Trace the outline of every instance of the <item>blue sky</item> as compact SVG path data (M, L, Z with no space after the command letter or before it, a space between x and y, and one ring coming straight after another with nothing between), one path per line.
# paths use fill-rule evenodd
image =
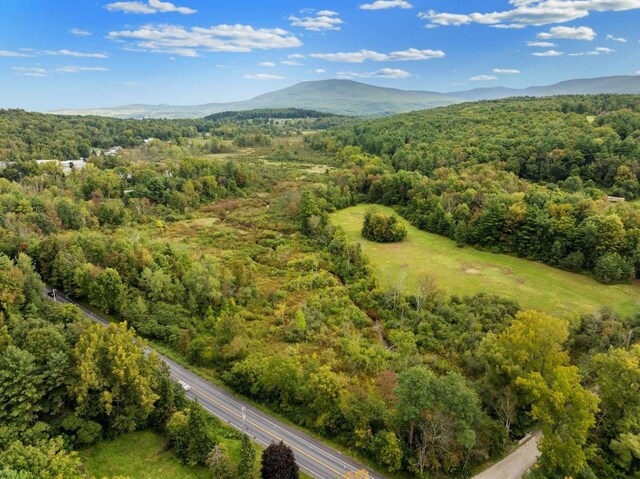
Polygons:
M449 91L499 85L514 87L548 84L566 79L623 74L640 74L640 0L356 0L324 1L262 0L258 1L186 0L2 0L0 12L0 106L44 111L59 108L83 108L141 103L196 104L239 100L308 80L347 78L383 86L436 91Z

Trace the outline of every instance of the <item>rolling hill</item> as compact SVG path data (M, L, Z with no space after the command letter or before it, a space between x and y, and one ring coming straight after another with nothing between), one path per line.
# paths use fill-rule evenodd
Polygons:
M273 92L267 93L245 101L226 103L213 103L189 106L149 105L136 104L112 108L101 108L86 110L60 110L51 113L66 114L96 115L123 118L197 118L225 111L238 111L258 109L287 108L292 107L344 115L363 116L379 116L449 105L463 100L439 93L423 91L411 91L380 87L347 80L325 80L304 82Z
M470 90L445 93L426 91L414 91L380 87L349 80L329 80L304 82L276 91L263 94L249 100L229 103L213 103L183 106L134 104L119 107L82 110L59 110L50 113L73 115L95 115L122 118L197 118L221 112L279 108L301 108L336 114L369 117L382 116L449 105L469 101L497 99L516 96L542 96L603 93L622 94L640 94L640 75L636 76L617 76L570 80L547 86L534 86L522 89L516 89L501 87L479 88Z
M446 95L470 101L498 99L517 96L530 96L539 97L559 95L598 94L604 93L619 94L640 94L640 75L633 76L616 76L569 80L546 86L533 86L522 89L517 89L501 87L478 88L465 91L451 92Z

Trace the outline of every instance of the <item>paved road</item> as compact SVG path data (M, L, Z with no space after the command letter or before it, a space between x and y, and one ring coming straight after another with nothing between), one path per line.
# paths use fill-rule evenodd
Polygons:
M533 465L536 461L539 455L538 444L542 434L538 432L520 446L510 454L500 461L476 476L472 479L520 479Z
M367 471L370 479L383 479L378 473L374 473L347 456L302 432L275 419L245 402L241 401L227 391L207 381L161 354L157 353L169 367L171 376L176 381L183 381L192 387L186 394L191 399L197 398L201 405L210 413L239 430L243 429L258 443L266 447L272 442L281 440L291 447L301 470L313 478L324 479L344 478L358 471ZM107 320L97 315L57 291L55 295L58 302L74 304L89 318L101 324L110 324Z

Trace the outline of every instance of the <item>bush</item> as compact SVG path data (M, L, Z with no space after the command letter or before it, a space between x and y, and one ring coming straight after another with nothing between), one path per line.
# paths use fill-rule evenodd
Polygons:
M363 237L368 240L382 243L397 242L404 240L407 235L407 229L402 225L397 222L397 217L393 216L388 216L377 213L367 212L364 219L363 227L361 232Z
M606 284L621 282L630 282L635 275L635 269L631 261L622 257L617 253L609 253L600 257L596 262L594 270L594 274L597 280Z

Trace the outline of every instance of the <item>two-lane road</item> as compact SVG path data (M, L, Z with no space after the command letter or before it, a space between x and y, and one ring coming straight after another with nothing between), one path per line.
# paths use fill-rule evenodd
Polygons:
M163 355L156 352L169 368L171 376L175 381L182 381L192 387L186 394L191 399L197 399L207 411L238 430L243 430L259 444L266 446L275 441L282 441L291 447L301 470L312 477L320 479L332 479L350 477L360 471L367 471L369 479L382 478L379 474L375 474L361 464L299 430L283 423L239 399L224 389L204 379ZM106 325L108 321L73 301L56 290L55 298L58 302L74 304L91 320Z

